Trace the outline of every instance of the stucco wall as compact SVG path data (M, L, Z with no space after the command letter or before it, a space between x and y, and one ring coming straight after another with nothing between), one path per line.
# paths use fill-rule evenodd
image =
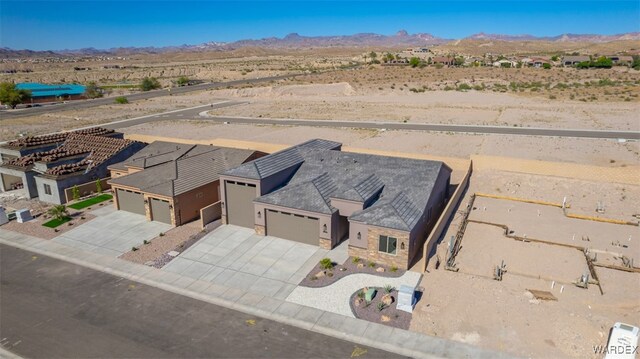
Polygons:
M38 197L38 192L37 185L34 178L37 173L32 171L22 171L10 168L0 167L0 173L7 174L13 176L20 177L24 187L26 193L29 198L33 198Z
M331 198L331 205L340 211L340 215L346 217L351 216L355 212L363 210L363 203L361 202L350 201L336 198Z
M181 219L174 224L178 226L200 217L200 210L205 207L219 201L219 181L216 181L181 194L175 197L173 203L177 218Z
M356 222L350 222L349 235L349 245L352 246L362 248L367 248L368 244L368 226L362 223ZM358 239L358 232L360 235L360 239Z
M62 204L66 203L66 199L64 195L64 190L56 180L42 177L35 177L36 187L37 185L39 196L39 200L43 202L55 204ZM46 194L44 187L46 183L51 189L51 194Z
M92 181L85 183L77 185L79 192L80 198L97 192L96 181ZM66 202L73 200L73 186L64 189L64 194ZM107 177L100 180L101 183L102 191L106 191L112 187L106 182L111 178Z
M202 229L208 224L217 220L220 219L222 214L221 203L222 202L218 201L201 209L200 212L200 217L201 223Z

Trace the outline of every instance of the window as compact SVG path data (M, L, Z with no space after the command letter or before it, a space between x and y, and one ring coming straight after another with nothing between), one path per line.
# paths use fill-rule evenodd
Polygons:
M50 185L48 184L44 184L44 191L46 195L50 195L52 194Z
M382 252L395 255L396 253L397 243L397 239L393 237L389 237L382 234L379 238L379 252Z

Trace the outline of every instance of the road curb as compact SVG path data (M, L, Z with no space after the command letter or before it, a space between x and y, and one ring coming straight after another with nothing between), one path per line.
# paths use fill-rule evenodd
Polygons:
M173 284L160 281L148 277L154 274L167 274L158 269L153 268L142 273L130 273L142 268L146 269L150 267L104 256L103 260L116 265L120 261L127 264L127 270L110 267L100 264L99 255L93 254L94 262L88 261L46 249L47 245L54 243L47 240L38 239L38 241L30 240L30 243L21 243L15 240L0 237L0 243L88 268L177 294L185 296L244 313L344 340L410 357L427 359L440 358L506 358L510 357L503 353L493 352L457 342L406 331L407 336L414 336L416 342L425 350L418 350L386 341L390 336L383 338L374 338L364 334L371 328L372 333L380 330L390 332L396 329L378 324L367 322L367 328L362 335L355 335L341 329L319 324L317 319L311 321L273 312L238 302L194 291L184 287L180 287ZM189 286L200 280L190 281ZM244 292L238 299L250 292ZM310 308L323 313L330 313ZM57 243L56 245L65 246Z

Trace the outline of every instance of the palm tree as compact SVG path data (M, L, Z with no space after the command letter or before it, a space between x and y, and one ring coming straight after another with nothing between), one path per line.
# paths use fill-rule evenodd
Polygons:
M68 217L69 215L67 211L67 209L65 205L55 205L48 210L48 214L58 220L62 220Z

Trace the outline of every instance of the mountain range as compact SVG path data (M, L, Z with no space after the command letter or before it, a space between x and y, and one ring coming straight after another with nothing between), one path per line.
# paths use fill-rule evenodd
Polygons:
M273 37L258 39L249 39L230 42L211 42L195 45L187 45L160 47L121 47L101 50L93 48L87 48L71 50L43 51L17 50L4 47L0 49L0 58L48 57L59 56L123 56L135 54L178 52L200 52L234 50L246 47L256 47L272 49L313 48L342 47L393 48L430 46L442 44L455 40L437 37L428 33L420 33L410 34L403 29L392 35L384 35L372 33L362 33L351 35L329 36L305 36L294 33L289 34L281 38ZM598 43L625 40L640 40L640 32L636 32L612 35L582 34L565 34L549 37L540 37L529 35L486 34L481 32L461 39L462 40L495 41L538 41L561 42L579 42Z

